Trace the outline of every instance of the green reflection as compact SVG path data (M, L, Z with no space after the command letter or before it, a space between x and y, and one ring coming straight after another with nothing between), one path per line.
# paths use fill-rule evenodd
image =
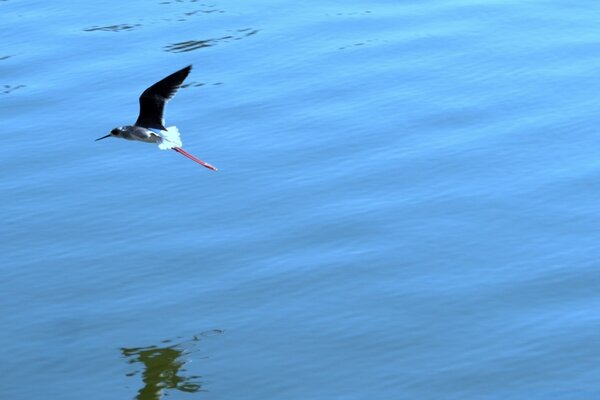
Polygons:
M195 336L190 340L162 347L154 346L134 348L121 348L122 355L128 358L131 364L139 363L143 364L143 371L141 375L144 385L139 391L135 399L140 400L160 400L166 390L177 390L190 393L202 391L202 383L198 380L202 376L185 376L181 374L185 372L184 366L186 362L185 357L194 351L201 337L223 333L219 329ZM135 371L126 375L132 377L140 371ZM162 342L170 344L171 340L166 340Z

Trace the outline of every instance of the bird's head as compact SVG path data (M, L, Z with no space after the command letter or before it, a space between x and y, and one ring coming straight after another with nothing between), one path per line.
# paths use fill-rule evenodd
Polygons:
M119 127L112 129L110 133L107 135L100 138L96 139L96 141L107 138L112 136L115 137L119 137L122 133L123 130L122 127Z

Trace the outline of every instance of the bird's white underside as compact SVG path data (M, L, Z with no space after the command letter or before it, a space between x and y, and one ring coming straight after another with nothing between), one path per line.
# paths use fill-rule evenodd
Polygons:
M164 150L168 150L177 147L182 147L182 142L180 136L180 132L176 126L167 127L166 131L162 131L155 132L160 136L160 140L157 142L159 149Z

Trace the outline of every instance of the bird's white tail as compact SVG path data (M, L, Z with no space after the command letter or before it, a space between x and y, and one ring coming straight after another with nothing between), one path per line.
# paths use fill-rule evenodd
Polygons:
M167 131L160 131L159 135L160 135L161 139L158 143L159 149L163 150L167 150L182 146L182 142L181 140L179 131L176 126L167 127Z

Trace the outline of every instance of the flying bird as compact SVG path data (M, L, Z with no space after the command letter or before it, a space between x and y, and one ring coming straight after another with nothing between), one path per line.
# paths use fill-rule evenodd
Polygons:
M96 141L111 137L126 139L158 144L159 149L163 150L167 150L171 149L185 156L207 168L217 172L217 168L199 159L182 149L182 143L179 131L176 126L165 127L164 114L164 109L165 105L175 94L192 69L190 65L170 75L149 87L142 93L139 99L140 107L139 115L134 125L126 125L115 128L107 135L97 139Z

